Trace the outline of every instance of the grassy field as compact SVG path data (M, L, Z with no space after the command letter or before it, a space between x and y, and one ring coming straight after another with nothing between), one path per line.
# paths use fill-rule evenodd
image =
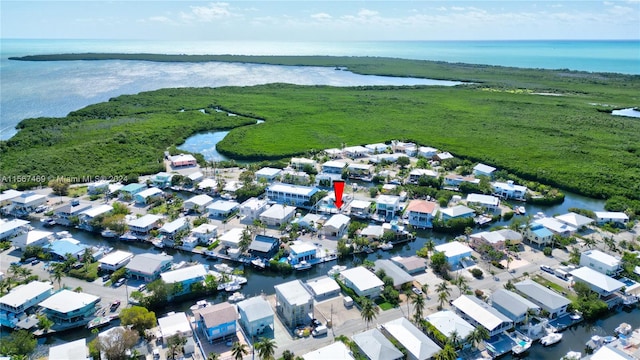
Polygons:
M278 84L250 87L229 87L214 89L168 89L121 97L82 109L60 119L30 119L20 123L21 131L11 140L0 143L1 173L8 175L34 174L80 176L87 174L111 176L115 174L158 172L163 150L169 145L179 145L189 136L201 131L234 128L218 146L219 151L236 158L253 160L282 158L327 148L401 139L436 147L473 160L485 162L521 176L597 198L621 195L631 198L640 198L640 120L610 115L611 109L637 106L640 101L640 76L523 69L391 59L311 57L229 57L215 57L219 60L307 65L344 66L361 73L473 81L477 84L454 87L368 87L343 88ZM241 126L255 122L249 117L228 117L212 110L216 105L239 114L266 119L260 126ZM553 93L560 96L539 95L535 93ZM191 59L189 61L209 61L213 59ZM203 115L198 109L210 109Z

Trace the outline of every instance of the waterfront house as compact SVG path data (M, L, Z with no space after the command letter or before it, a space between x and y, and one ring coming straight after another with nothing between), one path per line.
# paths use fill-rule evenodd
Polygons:
M625 226L629 220L629 216L622 212L595 212L596 219L596 223L600 225L604 225L606 223L612 223Z
M408 156L411 157L415 157L418 153L418 147L415 143L398 141L392 141L392 150L395 152L403 153Z
M182 231L188 230L190 224L187 217L180 217L175 220L164 224L159 230L160 234L171 240L175 239L176 235Z
M123 184L119 183L110 183L108 186L108 193L109 195L113 194L117 194L124 186Z
M127 223L129 230L137 235L144 236L148 235L151 230L158 228L162 217L157 215L151 214L147 214L139 218L135 218L127 221Z
M400 211L400 197L391 195L379 195L376 199L376 215L386 218L393 217L396 213Z
M532 226L537 225L541 225L548 229L554 234L564 237L568 237L573 235L577 230L576 228L551 217L543 217L533 221Z
M320 277L312 279L306 281L305 285L316 301L321 301L338 296L341 292L341 288L334 278L326 276L320 276Z
M307 229L313 232L317 231L318 225L322 225L326 218L322 215L311 213L309 213L304 216L295 218L292 222L292 224L297 224L300 228Z
M36 305L53 294L53 286L48 282L32 281L30 283L19 285L12 289L5 295L0 298L0 325L13 329L19 327L30 328L29 324L22 325L21 321L25 320L30 313L33 313Z
M379 297L384 286L384 283L373 273L364 267L359 266L340 272L340 277L346 286L352 289L359 296L375 299Z
M280 240L275 237L258 234L254 238L251 243L248 249L249 253L254 256L262 258L269 259L278 251Z
M379 259L374 262L374 270L376 271L383 270L385 274L393 279L393 285L395 289L399 290L405 285L409 285L413 283L414 279L412 276L390 260L386 259Z
M268 186L266 190L266 195L269 201L272 201L281 204L308 207L312 206L311 197L319 191L316 187L312 187L279 183L275 183Z
M151 187L153 188L148 188L141 191L135 195L134 194L134 199L137 204L144 205L149 203L149 202L164 196L164 192L159 188Z
M341 341L337 341L331 344L309 352L303 355L302 358L304 360L326 360L331 359L350 360L354 360L353 354L352 354L350 349Z
M540 312L540 307L537 305L514 292L504 289L499 289L491 294L491 305L500 312L510 319L516 324L523 323L526 319L528 312L532 311L536 314Z
M431 159L435 157L437 154L439 150L435 148L431 147L426 147L422 146L418 148L418 155L427 159Z
M390 146L386 144L382 143L376 143L372 144L368 144L364 146L368 151L369 154L383 153L390 149Z
M48 231L32 230L25 233L21 234L12 239L11 238L12 245L22 251L24 251L27 246L34 246L43 247L49 243L49 242L54 240L53 233Z
M361 179L365 181L369 181L371 179L372 171L375 168L371 165L367 164L356 163L352 163L347 166L347 170L350 178L355 179Z
M239 207L239 212L241 216L246 220L251 221L258 219L259 215L265 210L266 210L268 206L268 202L266 200L255 198L251 198L243 202Z
M572 212L561 215L555 216L555 219L568 225L574 227L579 230L594 222L594 219Z
M475 217L475 212L474 210L462 205L456 205L456 206L449 208L440 209L440 213L444 222L451 219L470 218Z
M433 219L437 213L438 204L434 202L423 200L411 200L406 209L405 218L407 218L409 225L410 225L416 228L420 228L425 229L434 227L432 223Z
M378 240L382 238L384 234L384 230L383 226L379 225L370 225L372 224L366 226L365 228L360 230L360 236L366 238L373 240Z
M23 192L11 189L7 189L9 190L6 190L0 194L0 207L4 207L11 204L13 199L17 198L23 194Z
M206 207L208 213L210 217L223 219L227 218L231 216L238 211L240 205L237 201L221 200L217 200Z
M603 274L610 275L616 275L622 270L621 265L621 259L617 257L612 256L601 251L596 249L592 250L588 250L581 253L579 265L588 267L593 269Z
M268 301L261 296L257 296L241 301L237 305L239 316L239 322L247 335L257 337L262 334L267 329L274 329L274 313L272 308Z
M206 192L207 193L212 193L216 192L218 187L219 183L216 179L206 178L202 180L202 181L198 183L196 187L201 190Z
M425 259L414 255L415 256L404 257L396 256L389 259L405 271L410 274L420 273L425 271L427 266Z
M79 214L79 219L81 226L87 229L91 230L92 228L91 224L93 220L97 218L97 217L101 217L109 215L113 210L113 206L109 204L103 204L98 206L90 208L84 211Z
M453 269L457 268L460 263L460 261L466 258L470 258L471 254L473 250L468 246L460 242L456 241L450 241L452 242L445 243L438 245L434 248L434 251L444 253L445 257Z
M587 285L593 291L600 295L600 297L605 298L626 286L624 283L589 267L584 266L570 272L571 276L573 276L573 281L576 283L581 282Z
M189 154L178 154L180 155L170 156L168 160L170 161L171 167L180 167L197 166L197 161L193 155Z
M455 333L464 343L464 347L468 347L473 344L469 342L466 342L466 338L474 331L475 327L453 311L447 310L443 310L432 314L425 317L426 322L430 324L438 330L442 334L448 338L451 338L451 335Z
M525 298L531 301L542 309L549 313L549 318L553 319L561 316L567 313L567 307L571 302L563 296L529 279L514 284L516 291Z
M115 271L126 266L130 262L133 257L133 253L121 250L117 250L111 253L110 253L98 260L100 269L104 271L114 272Z
M323 230L325 236L330 238L339 239L343 237L346 233L351 219L347 216L342 214L335 214L328 220L324 223Z
M210 224L204 223L195 228L191 230L191 235L195 237L198 241L198 243L202 244L207 245L211 243L216 239L217 235L217 231L218 227Z
M44 312L48 319L53 321L56 324L51 328L54 330L62 330L72 328L85 326L93 317L96 310L96 306L100 301L100 297L82 292L76 292L64 289L52 295L40 303L40 307L43 308Z
M491 195L477 194L468 194L466 200L467 204L477 206L487 210L487 211L494 212L499 210L500 200L499 198Z
M64 238L62 239L56 240L44 246L44 249L52 255L54 259L62 260L66 259L69 254L77 259L80 259L86 250L90 247L81 243L77 240L70 238Z
M493 190L493 194L501 198L507 199L524 200L526 196L527 190L527 186L517 185L511 180L504 182L493 182L491 185Z
M360 218L368 218L370 214L371 206L372 203L370 201L362 200L353 200L349 205L349 213L353 216Z
M152 186L158 188L163 189L171 186L172 180L172 179L174 175L166 172L160 172L150 177L150 181Z
M428 337L412 323L404 317L400 317L400 318L387 322L380 326L382 332L385 336L393 338L403 347L407 350L407 360L423 360L430 359L442 349L432 340Z
M164 344L166 344L168 339L174 335L179 334L185 337L190 338L193 334L190 322L185 312L172 312L165 316L158 319L159 330Z
M27 192L23 192L18 196L11 198L11 205L8 212L15 214L26 214L31 212L35 210L38 206L46 204L48 198L44 195L38 194L34 192L29 191Z
M293 217L295 215L296 207L292 206L278 204L274 204L266 210L259 215L259 219L268 226L278 227L289 222Z
M310 159L306 158L297 158L295 157L290 159L290 167L298 171L304 171L306 167L310 167L314 169L316 169L317 164L315 160Z
M143 253L134 256L126 266L128 278L136 280L142 280L146 282L151 282L159 278L161 273L170 270L173 259L173 256L165 254Z
M121 199L132 200L134 199L135 195L147 188L147 186L142 184L136 183L132 183L122 187L119 191L119 196Z
M22 234L28 231L30 225L29 221L20 219L14 219L10 220L0 219L0 242L11 238L17 235Z
M290 168L285 168L281 175L282 182L296 184L309 184L310 180L310 175L305 172L301 171L296 171Z
M54 214L53 216L56 222L56 223L67 226L73 225L77 225L79 222L79 217L81 213L91 208L93 206L89 203L80 202L76 198L69 203L59 207L54 210Z
M294 265L299 263L303 261L309 262L316 259L317 249L315 245L304 242L299 241L295 241L288 245L290 252L289 256L289 260L290 264Z
M329 148L331 149L327 149L323 150L324 154L325 154L330 158L332 159L341 158L343 154L342 150L335 148Z
M333 160L332 161L328 161L322 164L321 167L321 171L322 173L331 174L342 174L343 170L347 167L347 163L341 161L337 161Z
M435 171L430 169L422 169L418 168L410 171L409 176L407 180L407 182L413 184L417 184L422 177L429 178L437 178L439 174Z
M264 167L255 172L255 177L258 182L263 181L267 182L271 182L275 181L279 179L282 172L282 170L280 169L268 167Z
M480 249L483 245L487 245L498 251L502 251L506 248L507 242L512 245L516 245L522 243L522 235L510 229L501 229L501 230L486 232L482 232L470 235L471 244L476 249Z
M353 342L357 345L360 351L370 360L402 360L404 357L403 353L394 346L384 335L381 331L376 328L364 332L353 335L352 338Z
M400 157L408 157L404 154L392 153L393 154L386 153L382 153L384 154L379 154L373 155L368 158L368 161L373 164L388 163L396 163Z
M439 153L434 156L434 160L442 162L440 161L442 161L450 159L453 159L454 157L451 153L447 152L441 152L443 153Z
M485 176L491 178L496 170L496 168L482 163L478 163L473 169L473 175L476 176Z
M188 211L192 211L196 213L201 214L205 212L207 207L213 202L213 198L205 194L201 194L192 197L185 201L184 201L183 205L184 209Z
M315 184L323 188L330 188L333 184L334 182L339 181L343 181L341 174L325 173L318 173L315 177Z
M276 295L276 310L280 316L283 324L288 328L292 329L299 325L307 325L313 316L313 298L304 286L300 280L294 280L288 282L276 285L274 287Z
M207 268L202 264L195 265L161 273L160 276L165 284L173 286L172 296L177 296L191 292L191 286L195 283L204 281L205 276L208 274Z
M193 312L197 326L205 335L206 339L211 343L218 339L236 335L238 314L235 306L227 302L222 302L217 304L204 307L193 311Z
M552 243L553 239L553 233L541 224L533 224L527 228L525 238L531 242L537 244L539 247L546 246Z
M462 295L451 303L457 313L464 319L476 327L478 326L482 326L488 330L490 336L496 335L512 328L513 326L513 321L488 304L475 297L467 295Z
M443 185L457 189L462 183L480 184L480 180L471 175L467 176L464 176L456 174L448 174L444 176Z
M232 228L226 232L221 236L220 236L219 240L222 246L229 248L237 249L242 238L245 229L239 228Z
M373 153L373 151L372 150L362 146L358 145L354 146L346 147L342 149L343 155L344 156L354 159L360 157L364 157L368 155Z
M48 360L87 360L92 359L90 356L88 347L87 346L86 339L82 338L74 341L67 342L57 345L50 346L48 350Z
M204 179L204 175L202 172L198 171L191 173L185 177L191 182L192 185L198 183Z

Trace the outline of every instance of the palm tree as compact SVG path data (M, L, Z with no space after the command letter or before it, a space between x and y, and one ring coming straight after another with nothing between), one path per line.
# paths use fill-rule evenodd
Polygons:
M414 321L415 323L419 323L422 319L425 306L425 301L423 296L421 295L415 294L412 299L412 302L414 306Z
M490 339L490 335L489 331L484 327L482 326L478 326L467 336L466 340L473 343L476 348L477 348L480 343L484 340Z
M438 293L443 292L447 294L448 297L450 294L450 289L446 281L444 281L437 285L436 290Z
M457 359L457 355L454 348L451 344L446 344L441 351L435 354L434 357L435 360L455 360Z
M378 307L370 300L366 298L362 301L361 308L361 316L364 321L365 319L367 330L369 325L369 324L372 320L376 318L379 311Z
M427 250L430 255L433 251L435 247L435 242L432 240L434 239L430 239L426 241L424 246Z
M295 356L293 352L289 350L285 350L282 355L282 359L285 360L294 360Z
M451 344L454 348L458 348L458 347L460 344L462 339L460 337L457 331L455 330L451 332L448 339L449 344Z
M234 342L232 346L231 353L235 360L242 360L244 356L248 354L247 345L243 343L237 341L235 342Z
M442 309L444 304L448 299L448 294L445 292L439 292L438 295L439 304L439 308Z
M64 264L60 263L56 264L55 264L53 268L52 279L56 281L58 284L59 289L61 289L61 280L64 276Z
M584 240L584 246L586 246L590 249L591 249L596 246L596 242L595 238L591 237L585 237Z
M471 227L465 227L464 232L465 237L466 235L466 242L469 243L470 241L470 235L472 234L473 230Z
M426 298L429 299L428 292L429 288L429 284L427 283L426 283L421 286L421 289L423 293L424 293Z
M258 341L254 345L255 350L257 350L259 358L263 360L273 360L274 358L275 350L277 347L275 343L275 340L263 337Z
M461 295L466 292L466 291L468 288L468 280L463 276L458 275L458 277L454 280L454 284L458 287L460 294Z
M176 334L171 336L167 339L167 344L169 352L168 353L171 359L175 359L179 349L181 349L185 345L187 341L186 337L183 336L179 333Z

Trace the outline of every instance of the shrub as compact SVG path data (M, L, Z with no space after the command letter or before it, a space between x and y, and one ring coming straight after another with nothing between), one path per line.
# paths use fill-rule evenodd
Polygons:
M547 246L543 250L543 254L546 256L551 256L552 254L552 248Z
M484 294L482 290L478 289L477 288L474 292L476 297L481 298L483 298Z
M477 268L474 268L470 270L471 274L477 279L478 279L482 278L483 274L482 270L481 270Z

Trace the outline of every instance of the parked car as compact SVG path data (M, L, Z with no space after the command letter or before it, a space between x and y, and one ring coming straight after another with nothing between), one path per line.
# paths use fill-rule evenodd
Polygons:
M554 270L550 267L545 265L541 265L540 268L541 270L546 272L549 273L554 274Z
M106 274L102 275L102 280L103 282L107 282L110 279L111 275L109 274Z
M316 337L320 336L325 335L328 333L328 328L325 326L317 326L312 332L312 336Z
M119 300L115 300L115 301L111 303L110 307L110 311L113 312L121 305L121 301Z
M424 294L423 293L422 290L416 287L413 287L412 290L415 294L420 295Z
M36 264L40 263L40 260L39 259L35 259L31 261L31 265L38 265Z
M123 285L125 283L126 279L125 278L121 278L117 280L114 284L115 287L119 287Z

